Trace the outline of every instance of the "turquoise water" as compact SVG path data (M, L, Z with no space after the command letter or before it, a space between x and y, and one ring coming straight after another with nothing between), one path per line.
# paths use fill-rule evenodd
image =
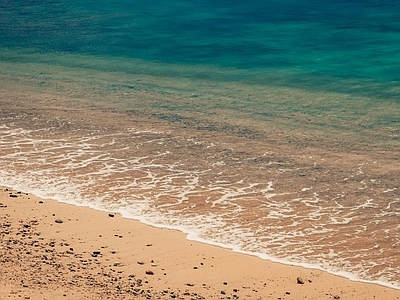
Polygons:
M147 223L181 229L192 238L228 247L270 259L319 268L353 278L400 287L399 228L400 200L400 3L393 1L253 1L249 3L234 1L36 1L0 1L0 184L66 202L115 211Z
M185 64L191 66L204 65L258 72L284 71L290 74L282 80L281 84L305 88L338 89L334 82L340 82L341 91L372 94L383 99L389 97L398 102L400 75L400 4L394 1L310 1L254 1L247 3L236 1L121 1L114 2L106 1L3 1L0 7L1 12L0 42L2 47L31 48L42 53L55 52L95 55L143 60L153 62ZM261 83L269 82L269 77L258 76L254 79L238 72L237 80L254 80Z

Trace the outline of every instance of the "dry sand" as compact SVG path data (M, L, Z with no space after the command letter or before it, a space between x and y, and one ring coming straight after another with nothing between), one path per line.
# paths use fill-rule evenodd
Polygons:
M275 263L221 248L187 240L183 233L166 229L155 228L111 214L84 207L78 207L38 198L21 192L1 188L0 197L0 299L135 299L139 298L158 299L400 299L400 291L372 284L356 282L320 271Z

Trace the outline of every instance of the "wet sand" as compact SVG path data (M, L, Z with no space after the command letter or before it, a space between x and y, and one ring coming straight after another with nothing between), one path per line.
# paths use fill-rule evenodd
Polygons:
M182 232L151 227L115 214L60 203L53 200L40 199L26 193L1 187L0 198L0 258L1 262L0 285L0 299L134 299L138 298L157 299L358 299L400 299L400 291L377 285L352 281L347 279L320 271L271 262L225 249L188 240Z

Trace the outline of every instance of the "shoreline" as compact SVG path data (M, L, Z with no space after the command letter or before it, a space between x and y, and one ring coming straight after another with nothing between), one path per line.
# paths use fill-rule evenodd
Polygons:
M187 241L191 241L219 248L243 255L254 257L261 260L284 265L301 268L323 272L352 281L367 284L371 284L381 286L383 287L400 291L400 286L397 286L388 282L373 280L369 280L360 278L355 274L345 271L332 271L315 264L297 262L283 259L259 252L253 252L241 250L237 248L233 245L220 243L198 237L198 235L178 226L169 226L150 222L145 218L135 217L120 211L116 211L108 210L105 208L87 204L81 204L45 196L38 196L31 192L30 195L31 195L38 199L54 201L62 205L66 205L81 208L93 210L105 213L109 213L117 215L121 218L129 221L138 222L143 225L151 227L155 229L175 231L183 235ZM17 190L10 186L8 187L0 186L0 189Z
M400 290L373 283L353 280L323 271L275 262L218 246L188 239L186 234L174 229L158 228L115 214L47 199L43 199L7 188L1 188L1 250L5 270L1 275L0 299L11 299L78 299L132 299L137 298L162 299L310 299L400 299Z

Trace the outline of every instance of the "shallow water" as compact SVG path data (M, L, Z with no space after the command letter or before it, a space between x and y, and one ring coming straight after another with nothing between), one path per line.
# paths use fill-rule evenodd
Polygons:
M399 128L400 114L399 91L399 56L400 22L395 18L400 6L383 2L334 1L328 4L317 1L261 1L251 5L186 1L111 4L106 1L84 3L33 1L28 4L9 1L1 3L0 100L0 183L61 201L120 212L129 217L160 226L179 228L194 238L257 254L261 257L322 268L351 277L400 286L398 221L400 198Z

